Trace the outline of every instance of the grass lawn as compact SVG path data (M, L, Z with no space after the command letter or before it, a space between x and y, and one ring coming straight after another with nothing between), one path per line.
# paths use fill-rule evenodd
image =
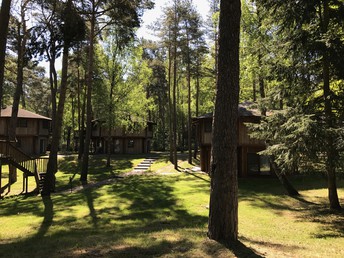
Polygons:
M0 257L236 257L344 257L344 212L333 213L327 209L327 190L323 187L327 184L319 178L303 177L295 178L293 183L300 190L301 196L297 199L286 196L278 181L273 178L261 178L239 179L239 232L240 244L230 249L206 238L209 195L209 176L199 173L195 174L175 171L163 156L151 168L151 172L146 175L125 177L115 179L109 184L88 188L72 193L57 193L48 198L43 199L39 196L9 196L0 201ZM89 178L91 182L99 181L131 170L134 165L142 160L143 156L122 156L113 161L113 170L104 168L103 157L97 157L92 160ZM78 165L74 157L65 157L61 162L58 175L58 189L68 189L69 178L75 174ZM344 180L339 180L339 195L344 206ZM184 160L179 163L181 171L189 166ZM78 185L78 174L72 180Z

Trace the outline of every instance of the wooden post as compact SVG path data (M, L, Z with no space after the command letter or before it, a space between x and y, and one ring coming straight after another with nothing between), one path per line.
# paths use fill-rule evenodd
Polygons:
M17 182L17 170L13 165L9 165L9 184L13 184L13 183Z

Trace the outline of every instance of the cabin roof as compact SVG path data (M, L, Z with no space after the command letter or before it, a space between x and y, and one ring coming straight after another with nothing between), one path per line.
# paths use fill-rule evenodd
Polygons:
M18 118L38 119L45 120L51 120L51 118L46 117L32 112L24 109L19 108L18 111ZM0 117L10 118L12 114L12 106L7 106L7 107L1 110L1 115Z
M259 110L255 108L249 108L255 103L249 102L243 102L245 103L240 103L238 106L238 116L241 117L255 117L257 118L261 116L261 114ZM194 120L205 119L211 119L213 116L213 112L211 112L195 118L194 119Z

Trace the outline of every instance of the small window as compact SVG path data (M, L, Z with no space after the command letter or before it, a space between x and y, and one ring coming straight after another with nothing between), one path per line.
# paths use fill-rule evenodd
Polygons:
M128 148L133 148L134 146L134 140L128 140Z
M42 128L45 129L49 129L49 124L50 124L48 120L43 120L42 123Z
M27 128L28 127L28 123L27 119L18 119L17 122L17 127Z
M210 119L209 121L205 121L204 126L204 132L208 132L206 133L212 132L212 122Z

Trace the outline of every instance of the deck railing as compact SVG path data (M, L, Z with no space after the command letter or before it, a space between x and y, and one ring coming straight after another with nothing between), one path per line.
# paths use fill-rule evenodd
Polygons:
M36 159L31 157L16 147L15 148L14 143L8 141L0 140L0 155L5 158L10 159L17 163L25 169L33 174L46 172L48 160L48 158L38 158Z

